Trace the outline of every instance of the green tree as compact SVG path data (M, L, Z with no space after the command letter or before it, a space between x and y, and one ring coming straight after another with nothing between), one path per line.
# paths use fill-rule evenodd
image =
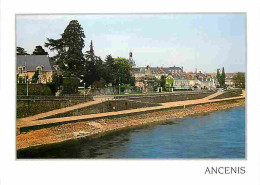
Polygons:
M98 83L96 82L100 81L104 70L103 62L100 57L96 56L95 56L93 47L93 43L91 40L90 46L90 50L88 51L86 51L85 57L86 57L85 61L84 70L83 82L87 83L86 84L86 86L92 85L95 81L98 85Z
M220 83L221 81L220 85L221 87L225 87L225 70L223 66L222 71L220 78Z
M32 77L32 83L38 83L39 78L39 74L38 70L37 70Z
M114 69L117 73L116 74L116 85L121 84L127 84L132 83L130 82L134 79L132 79L131 70L132 72L132 67L128 60L124 58L118 57L119 58L115 58L115 64Z
M233 76L232 80L235 86L235 87L244 88L245 88L245 73L239 72L234 76Z
M220 74L219 72L219 69L217 69L217 74L216 78L217 76L217 80L220 86L221 83Z
M174 80L175 79L171 76L168 76L166 79L166 86L170 86L168 87L173 86Z
M42 47L43 46L38 45L40 46L36 46L35 50L34 50L32 55L48 55L48 52L45 51Z
M165 85L166 87L166 76L164 75L162 75L160 79L160 85L163 89L165 92L166 88Z
M47 42L45 43L45 47L47 47L52 51L57 51L57 55L53 58L57 60L57 63L64 72L64 76L70 77L73 76L80 78L81 78L84 70L85 65L84 67L85 61L84 56L81 50L85 47L84 42L85 35L83 29L77 20L72 20L61 35L61 39L53 39L47 38Z
M116 83L116 78L117 72L115 64L115 60L114 59L111 55L107 55L105 61L104 66L103 75L102 75L106 83L107 84L112 83L113 87Z
M21 47L17 47L16 50L16 54L19 55L28 55L27 51L25 51L25 49Z

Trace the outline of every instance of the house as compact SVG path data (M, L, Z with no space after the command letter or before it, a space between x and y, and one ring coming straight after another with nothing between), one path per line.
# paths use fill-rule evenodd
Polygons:
M150 67L149 65L145 67L133 67L133 72L136 79L141 79L141 77L150 76L152 76L158 79L160 79L162 75L166 76L170 74L181 75L183 72L183 67Z
M26 83L26 79L28 76L29 83L32 83L32 78L34 75L37 70L39 74L37 83L42 83L44 84L52 81L52 76L56 71L57 66L51 66L51 63L49 57L46 55L17 55L16 64L16 72L18 79L18 83Z
M226 86L233 87L234 86L233 77L238 73L225 73L225 84Z
M173 86L174 90L192 90L192 86L190 84L190 80L186 78L188 77L184 76L176 76L175 75L174 80Z

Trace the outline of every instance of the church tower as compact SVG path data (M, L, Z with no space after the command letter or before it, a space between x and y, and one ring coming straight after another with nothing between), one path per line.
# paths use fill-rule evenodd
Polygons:
M137 66L136 65L135 62L132 57L132 52L129 52L129 59L128 60L132 66L133 67Z

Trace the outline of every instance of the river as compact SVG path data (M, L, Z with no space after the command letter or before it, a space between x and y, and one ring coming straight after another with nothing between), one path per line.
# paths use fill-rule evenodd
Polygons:
M17 158L103 158L162 158L166 159L173 158L178 159L182 158L185 159L198 158L202 159L207 158L224 158L228 159L235 158L245 159L245 106L231 108L227 110L218 111L210 113L170 120L158 124L154 124L147 127L137 128L118 132L94 139L89 139L85 138L46 146L42 146L29 149L21 150L17 152Z

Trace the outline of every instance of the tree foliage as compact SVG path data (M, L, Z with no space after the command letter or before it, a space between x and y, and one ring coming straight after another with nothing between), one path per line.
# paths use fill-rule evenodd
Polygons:
M171 87L169 86L173 86L174 80L175 79L171 76L168 76L166 79L166 86Z
M233 76L232 80L235 85L235 87L244 88L245 88L245 73L238 72L235 76Z
M225 87L225 70L223 66L221 74L219 72L219 68L217 71L217 79L219 83L220 87L223 87L221 88Z
M132 67L128 60L124 58L118 57L119 58L115 58L115 60L114 71L117 72L116 75L116 80L115 85L124 84L129 84L131 83L133 79L131 74L132 68Z
M90 49L90 50L85 52L85 59L84 70L83 81L86 85L87 86L91 85L95 82L97 82L101 80L103 72L103 62L100 57L96 56L95 57L93 46L93 44L91 40ZM99 84L98 82L97 84Z
M28 55L27 51L25 51L25 49L21 47L17 47L16 50L16 54L19 55Z
M48 52L45 51L42 47L43 46L38 45L40 46L36 46L35 50L34 50L32 55L48 55Z
M38 83L39 77L39 71L37 70L32 77L32 83Z
M219 83L220 85L220 80L221 82L220 77L219 69L217 69L217 76L216 74L217 80Z
M77 20L72 20L61 35L61 39L52 39L48 38L46 44L45 42L45 47L47 47L52 51L57 51L58 54L54 57L57 61L57 63L62 70L64 71L64 75L70 77L70 76L81 77L83 72L84 66L84 61L85 63L83 52L82 54L82 50L84 47L84 41L85 35L83 29Z
M162 90L166 90L166 86L165 88L166 84L166 76L164 75L162 75L160 79L160 86L164 89Z
M107 84L111 83L114 86L116 83L118 69L116 67L115 60L111 55L107 55L105 61L104 65L103 66L104 70L103 71L103 75L102 75L106 83Z
M225 70L223 66L222 71L222 73L220 77L221 82L220 86L221 84L221 87L225 87Z

